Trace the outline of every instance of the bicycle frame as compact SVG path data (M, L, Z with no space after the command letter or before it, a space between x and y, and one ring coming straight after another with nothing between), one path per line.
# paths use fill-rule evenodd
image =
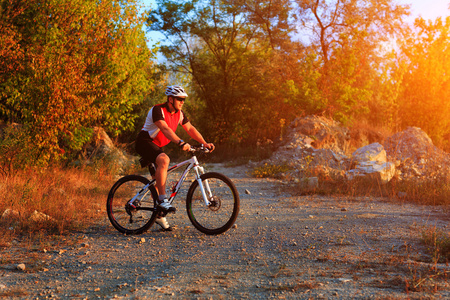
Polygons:
M188 165L178 181L168 200L171 204L181 187L187 177L188 174L193 168L195 172L195 178L199 185L201 190L202 195L206 205L210 205L209 199L213 196L206 180L205 182L206 192L200 176L204 173L204 168L199 165L196 155L191 158L191 159L184 161L173 166L168 169L168 174L172 173L173 171L178 169L186 165Z
M204 168L200 166L197 158L194 154L193 157L189 159L179 163L169 168L167 172L169 174L178 169L182 167L187 165L186 169L185 169L177 183L172 191L168 200L171 204L179 191L182 185L186 179L189 172L194 168L195 174L195 179L198 183L206 206L208 206L211 204L209 200L213 196L209 186L207 180L204 181L205 185L202 184L201 175L204 174ZM142 199L149 191L149 187L155 184L156 179L152 179L149 183L142 188L128 203L132 203L136 200Z

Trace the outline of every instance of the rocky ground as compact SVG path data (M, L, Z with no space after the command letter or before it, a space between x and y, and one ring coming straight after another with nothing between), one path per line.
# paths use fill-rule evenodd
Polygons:
M248 177L248 167L225 168L221 165L210 165L207 170L223 172L234 181L241 195L241 211L234 228L219 236L207 236L199 232L188 222L181 196L178 200L178 213L168 220L177 229L172 232L163 232L154 227L144 234L137 236L120 235L110 224L106 217L87 231L74 233L66 239L75 241L52 249L25 249L17 242L13 247L0 250L0 298L11 299L111 299L305 299L450 299L449 266L445 264L432 264L433 256L420 241L422 232L435 228L448 232L450 217L448 207L425 207L367 197L329 197L292 195L283 182L272 179L259 179Z

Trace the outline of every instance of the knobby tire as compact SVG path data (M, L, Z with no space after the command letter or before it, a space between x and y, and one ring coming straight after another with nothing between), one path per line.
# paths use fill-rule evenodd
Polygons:
M194 181L189 189L186 200L186 207L189 219L196 229L208 235L215 235L223 233L232 227L238 216L240 205L239 195L235 186L229 178L222 174L213 172L209 172L200 176L204 186L206 180L209 184L212 192L212 205L208 206L205 205L198 182Z
M156 206L156 200L158 196L155 186L151 184L150 190L141 201L140 206L135 210L131 212L126 207L127 202L135 196L144 186L150 182L147 178L137 175L128 175L118 180L113 186L108 194L107 205L107 215L112 225L120 232L126 234L140 234L148 230L154 223L157 215Z

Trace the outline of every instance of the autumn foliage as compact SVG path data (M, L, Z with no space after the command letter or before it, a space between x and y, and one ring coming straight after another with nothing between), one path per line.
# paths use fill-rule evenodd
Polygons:
M143 28L143 17L138 14L139 10L134 1L50 0L0 0L0 116L2 120L21 124L22 138L9 145L2 144L2 151L11 153L12 149L20 149L15 158L19 161L46 163L59 160L79 149L91 138L93 125L101 125L114 135L133 127L136 116L131 114L133 106L143 101L143 96L153 84L146 74L152 55L146 44Z
M268 138L277 138L282 131L279 120L283 119L288 122L298 115L321 114L339 121L348 126L361 122L395 131L401 130L408 126L419 126L427 132L438 146L449 149L449 114L448 57L450 19L431 22L419 19L414 25L405 22L410 9L391 0L352 0L242 1L182 1L160 0L157 9L150 12L148 25L154 30L164 33L171 42L160 49L172 71L184 74L195 96L190 103L204 129L218 141L255 144Z

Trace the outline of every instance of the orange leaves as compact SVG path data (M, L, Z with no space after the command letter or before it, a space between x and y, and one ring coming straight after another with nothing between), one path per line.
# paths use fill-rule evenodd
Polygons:
M134 1L120 1L120 6L116 0L99 1L85 0L51 0L45 1L31 0L18 3L20 13L0 16L0 29L7 28L0 32L0 97L0 117L17 115L20 119L13 119L24 124L30 129L29 134L36 137L37 142L29 146L34 147L44 161L61 158L62 154L70 153L80 148L84 141L89 139L89 127L103 123L113 127L133 126L133 117L124 122L119 118L133 109L133 105L143 100L138 98L148 87L148 78L142 75L149 63L151 54L143 43L144 32L137 34L135 28L141 28L144 20L136 17L138 12L133 8ZM121 107L116 114L109 113L110 107ZM137 53L135 52L143 47L148 50ZM13 3L6 0L0 0L2 4L6 2ZM126 26L121 25L122 21L127 22ZM1 89L6 85L8 89Z
M398 100L402 119L402 126L417 126L423 129L432 138L434 143L443 148L450 148L450 142L446 136L450 135L450 101L450 89L448 84L450 77L450 56L449 52L450 44L450 17L443 21L440 17L433 22L417 18L415 25L417 30L411 33L401 46L401 54L403 54L401 62L404 66L402 81L403 88ZM399 68L398 73L403 71Z

